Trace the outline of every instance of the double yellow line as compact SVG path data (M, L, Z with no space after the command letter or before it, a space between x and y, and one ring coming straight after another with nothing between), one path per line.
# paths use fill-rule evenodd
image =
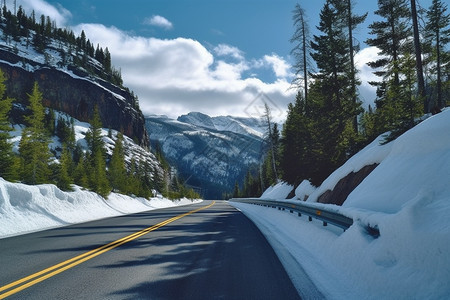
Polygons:
M3 299L25 289L45 280L51 277L91 259L106 252L138 238L146 234L170 223L201 210L207 209L215 204L215 200L210 204L166 220L157 224L105 245L72 258L33 274L13 282L4 286L0 287L0 299Z

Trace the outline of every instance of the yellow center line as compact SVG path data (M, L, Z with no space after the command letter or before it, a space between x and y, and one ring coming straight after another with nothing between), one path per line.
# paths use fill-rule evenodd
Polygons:
M95 257L115 248L140 237L148 233L164 226L170 223L189 215L208 208L214 205L215 201L208 205L171 218L152 226L105 245L72 258L23 278L1 287L0 288L0 292L8 290L10 291L0 294L0 299L3 299L18 292L71 268ZM10 289L14 287L17 288Z

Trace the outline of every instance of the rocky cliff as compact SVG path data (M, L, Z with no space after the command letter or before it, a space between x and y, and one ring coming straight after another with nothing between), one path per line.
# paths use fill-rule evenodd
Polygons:
M135 108L135 98L129 91L125 90L103 80L89 75L81 69L71 66L59 68L49 63L42 63L22 55L13 53L9 47L3 46L0 50L0 66L7 78L7 94L11 97L15 98L17 103L27 104L27 95L31 90L34 82L37 81L43 96L45 106L64 112L81 121L87 122L91 119L95 107L98 106L104 127L123 131L125 135L138 141L141 146L149 147L149 140L145 125L145 120L140 110Z

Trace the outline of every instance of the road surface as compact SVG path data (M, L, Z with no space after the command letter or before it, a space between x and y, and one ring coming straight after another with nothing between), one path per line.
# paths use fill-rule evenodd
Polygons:
M202 203L188 206L163 209L80 224L0 240L0 298L15 299L300 299L299 295L270 245L254 224L225 201L203 201Z

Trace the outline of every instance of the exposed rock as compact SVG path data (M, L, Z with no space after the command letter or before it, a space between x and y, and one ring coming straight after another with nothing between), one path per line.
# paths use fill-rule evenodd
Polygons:
M92 119L94 108L98 106L102 122L104 127L123 131L125 135L138 141L141 146L148 147L149 141L144 118L141 112L133 107L134 98L129 92L100 79L96 78L83 78L73 72L73 76L67 71L45 66L18 56L8 51L0 50L0 66L7 78L7 94L18 102L27 105L28 99L27 94L31 92L33 84L36 80L43 95L43 101L45 106L64 112L81 121L88 122ZM18 66L21 62L34 67L30 71Z
M328 190L323 193L318 199L319 203L342 205L352 191L378 166L378 164L371 164L373 165L368 165L356 172L352 172L340 180L336 185L333 190Z

